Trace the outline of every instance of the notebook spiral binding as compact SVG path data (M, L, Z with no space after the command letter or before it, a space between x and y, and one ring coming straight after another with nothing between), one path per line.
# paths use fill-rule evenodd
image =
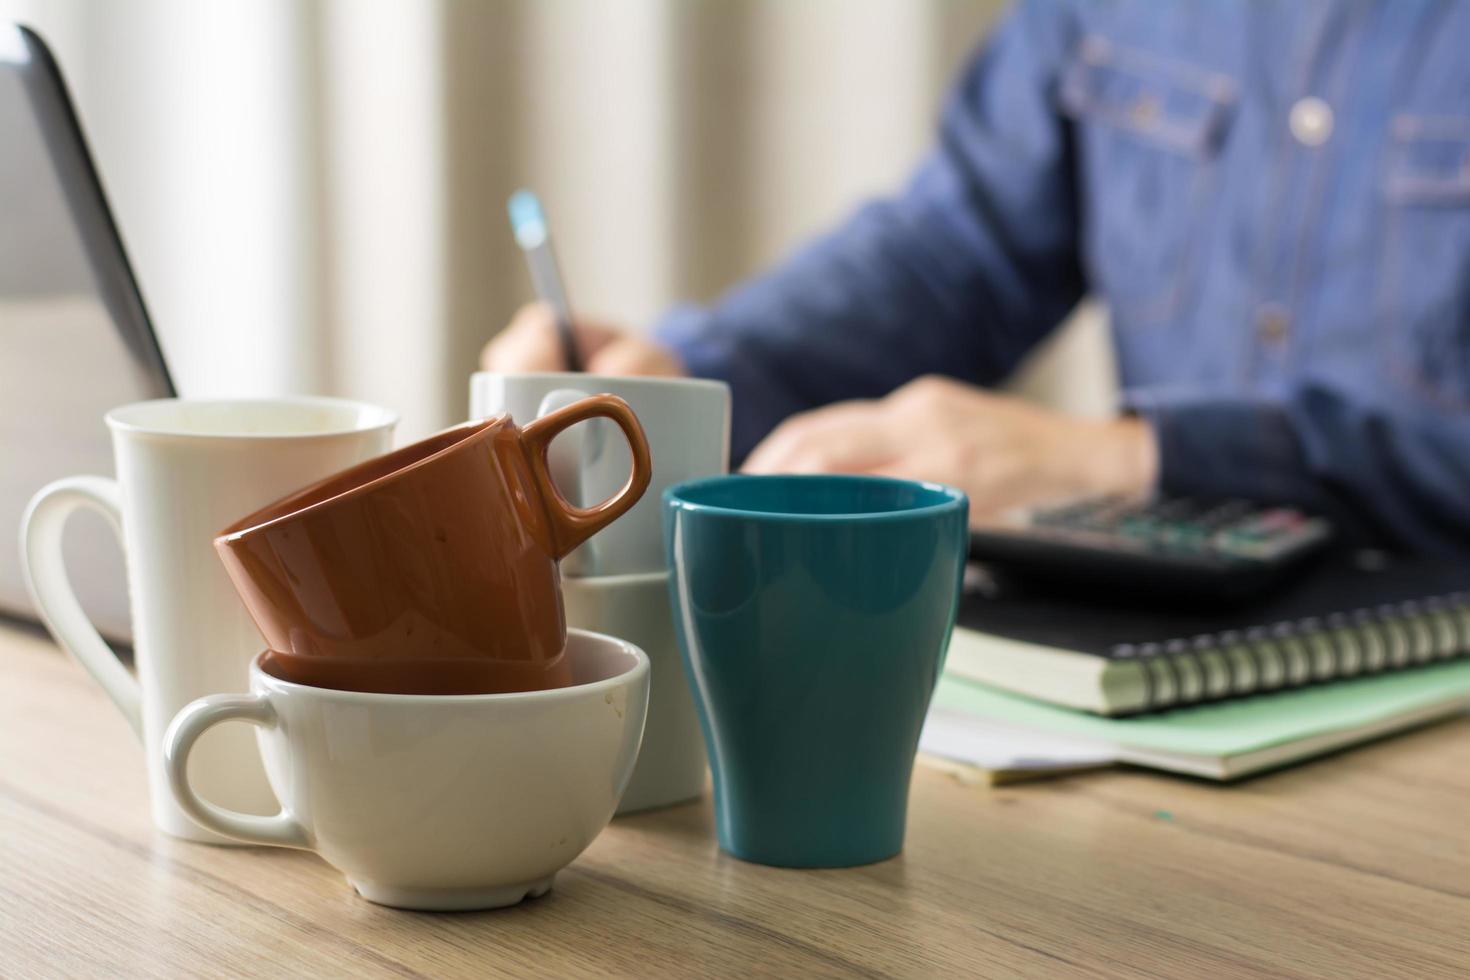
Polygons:
M1167 641L1118 645L1111 656L1140 662L1144 681L1144 701L1140 713L1375 673L1470 655L1470 592L1459 593L1298 620Z

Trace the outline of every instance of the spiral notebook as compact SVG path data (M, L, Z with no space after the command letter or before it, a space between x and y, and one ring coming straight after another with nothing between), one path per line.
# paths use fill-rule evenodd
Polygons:
M1450 563L1419 559L1391 559L1376 553L1323 561L1294 585L1263 602L1217 612L1150 608L1145 604L1097 604L1024 593L967 595L945 667L949 674L1063 706L1106 715L1136 714L1401 670L1470 656L1470 570Z

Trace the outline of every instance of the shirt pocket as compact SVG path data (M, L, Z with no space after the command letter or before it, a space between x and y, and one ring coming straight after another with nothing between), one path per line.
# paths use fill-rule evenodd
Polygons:
M1470 410L1470 117L1435 117L1400 115L1394 121L1384 186L1386 215L1380 269L1380 320L1390 372L1415 395L1447 409Z
M1075 121L1081 198L1083 255L1093 290L1105 298L1119 327L1156 323L1174 317L1194 288L1200 241L1216 169L1213 165L1233 114L1237 87L1230 77L1180 61L1122 47L1098 36L1086 37L1060 79L1059 100L1063 113Z

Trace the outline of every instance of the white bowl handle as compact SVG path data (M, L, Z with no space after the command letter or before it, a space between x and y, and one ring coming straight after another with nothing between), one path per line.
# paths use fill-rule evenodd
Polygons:
M275 816L250 815L222 808L199 797L188 780L187 767L189 756L198 738L214 725L233 719L244 720L260 727L273 728L277 723L277 715L266 694L255 693L244 695L213 695L198 699L185 706L174 719L164 737L163 760L172 793L181 809L202 827L222 835L250 843L304 849L312 847L305 828L283 807Z

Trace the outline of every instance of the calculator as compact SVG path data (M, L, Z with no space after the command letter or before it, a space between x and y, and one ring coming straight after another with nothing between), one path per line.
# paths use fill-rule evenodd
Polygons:
M1032 585L1087 588L1090 592L1144 598L1163 596L1226 601L1245 599L1277 583L1330 543L1334 533L1329 521L1292 508L1259 504L1244 500L1161 499L1143 503L1108 497L1012 515L1001 523L971 532L970 557L994 572L1019 576Z

